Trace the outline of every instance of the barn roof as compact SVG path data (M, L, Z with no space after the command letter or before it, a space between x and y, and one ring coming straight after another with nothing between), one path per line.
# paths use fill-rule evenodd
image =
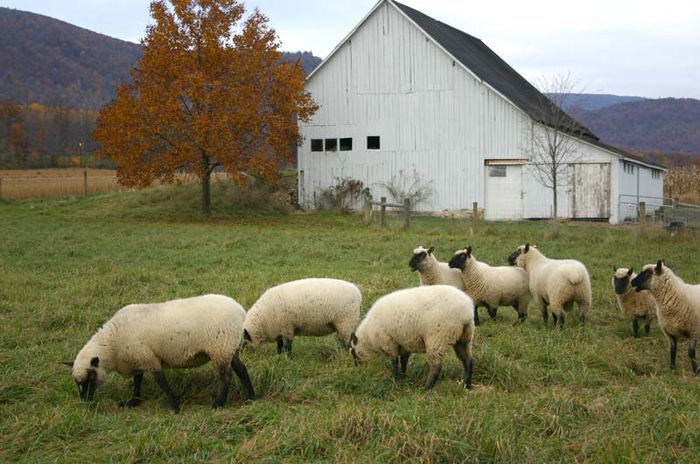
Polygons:
M432 18L414 9L395 1L391 1L426 33L480 79L487 83L538 122L550 125L555 121L574 135L585 138L591 141L597 141L598 137L589 130L567 115L479 39L453 27Z

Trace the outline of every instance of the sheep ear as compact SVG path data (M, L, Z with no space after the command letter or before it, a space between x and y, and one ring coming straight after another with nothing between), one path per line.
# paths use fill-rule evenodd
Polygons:
M252 342L252 338L247 330L248 329L244 329L243 337L245 341Z
M99 357L93 357L90 362L90 365L93 367L97 368L99 365Z
M436 247L433 246L429 247L428 252L428 254L432 254L434 252L435 248Z
M633 272L633 268L631 267L630 267L627 273L628 276L631 276Z
M530 246L529 242L527 243L526 244L524 249L524 253L527 253L529 250Z
M358 339L355 333L352 333L350 339L350 340L352 344L356 344L358 343Z
M661 274L664 261L659 259L655 268L655 273L658 274L656 275Z
M472 248L470 244L468 247L467 245L466 252L469 257L470 256L472 251Z
M60 363L62 364L72 368L74 364L74 361L64 361Z

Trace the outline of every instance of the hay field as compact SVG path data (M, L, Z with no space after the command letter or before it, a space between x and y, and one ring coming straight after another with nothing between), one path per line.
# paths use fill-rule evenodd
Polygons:
M58 168L54 169L0 170L1 187L0 198L16 200L37 199L60 198L75 196L80 196L84 194L84 170L79 168ZM124 189L118 185L116 179L116 171L104 169L87 169L87 180L88 194L102 193Z

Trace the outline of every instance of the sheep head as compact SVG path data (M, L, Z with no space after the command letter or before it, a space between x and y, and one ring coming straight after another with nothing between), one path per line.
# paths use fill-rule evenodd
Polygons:
M471 256L472 251L472 247L469 245L462 249L456 251L453 257L448 264L450 268L455 268L464 271Z
M432 246L427 249L421 246L420 246L413 250L413 255L408 264L412 272L419 271L424 268L424 264L426 259L433 254L435 248Z

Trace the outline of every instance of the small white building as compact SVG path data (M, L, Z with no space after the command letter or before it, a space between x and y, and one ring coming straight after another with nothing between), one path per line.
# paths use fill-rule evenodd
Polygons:
M483 207L486 220L507 220L550 217L552 209L551 192L535 180L527 152L527 134L544 124L535 108L543 95L480 40L393 0L381 0L308 77L306 87L321 107L310 122L299 126L305 142L298 150L299 198L303 207L312 208L319 193L344 178L360 179L371 191L375 199L387 195L382 186L394 176L416 172L422 180L432 182L433 196L418 209L434 211L471 209L473 201ZM636 215L636 203L646 201L648 211L662 203L664 168L603 143L587 129L575 123L578 131L572 137L578 154L567 169L566 184L559 192L558 211L560 217L606 220L615 223Z

